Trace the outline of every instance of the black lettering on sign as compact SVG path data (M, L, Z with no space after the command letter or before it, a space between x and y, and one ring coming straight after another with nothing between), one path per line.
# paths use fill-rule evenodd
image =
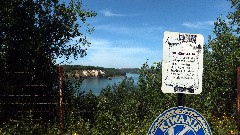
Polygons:
M184 42L190 42L196 44L196 41L197 35L191 34L185 34L181 33L180 35L179 33L179 41Z

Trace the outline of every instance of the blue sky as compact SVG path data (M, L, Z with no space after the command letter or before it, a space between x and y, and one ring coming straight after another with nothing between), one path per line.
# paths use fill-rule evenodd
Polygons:
M150 65L154 62L160 62L162 58L163 31L168 31L201 34L205 37L205 44L207 41L208 35L212 35L212 31L214 27L213 22L221 15L223 19L230 10L230 3L226 0L83 0L83 7L97 12L97 16L88 20L88 23L96 29L92 34L88 35L88 38L91 43L90 47L88 47L87 56L80 58L77 60L72 60L72 65L87 65L118 68L139 68L148 60Z

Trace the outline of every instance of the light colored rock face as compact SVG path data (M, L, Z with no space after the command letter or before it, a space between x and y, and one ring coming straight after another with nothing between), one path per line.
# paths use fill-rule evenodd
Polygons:
M105 75L105 71L101 70L76 70L72 73L67 73L68 77L78 77L76 78L83 77L97 77L104 76Z

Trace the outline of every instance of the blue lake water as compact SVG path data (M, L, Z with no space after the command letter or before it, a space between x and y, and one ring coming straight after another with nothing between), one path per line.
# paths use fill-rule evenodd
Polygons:
M101 90L101 89L105 88L109 85L117 84L121 82L125 77L123 76L119 77L114 77L110 80L107 78L88 78L84 79L84 80L81 85L80 87L81 91L85 91L87 93L91 90L92 90L94 94L99 95ZM139 74L137 74L127 73L126 75L129 79L131 76L134 81L134 84L137 84L139 76Z

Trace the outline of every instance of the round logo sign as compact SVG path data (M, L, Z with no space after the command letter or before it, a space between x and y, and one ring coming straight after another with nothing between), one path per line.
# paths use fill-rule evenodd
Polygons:
M193 109L192 108L182 107L174 107L167 110L165 111L157 117L151 126L148 132L148 135L212 135L210 128L207 122L202 115Z

